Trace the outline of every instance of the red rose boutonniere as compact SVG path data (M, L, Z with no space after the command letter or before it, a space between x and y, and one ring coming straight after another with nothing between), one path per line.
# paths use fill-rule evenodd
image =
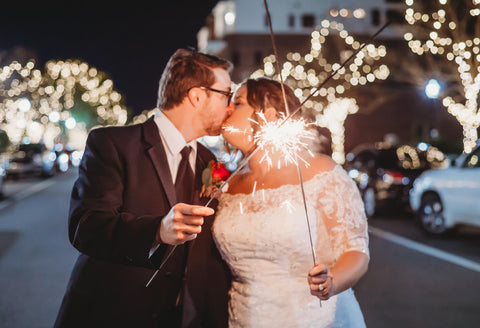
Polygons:
M202 189L200 193L200 197L212 197L218 189L230 176L230 172L226 169L225 164L211 160L206 168L202 171ZM228 188L227 184L223 189L225 192Z

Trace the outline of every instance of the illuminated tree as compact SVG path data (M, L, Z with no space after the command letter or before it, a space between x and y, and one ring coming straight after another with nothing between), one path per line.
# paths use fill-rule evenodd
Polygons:
M24 65L14 61L10 65L0 68L0 128L6 131L11 141L16 144L23 141L30 142L43 142L50 148L61 138L65 138L79 148L84 143L87 131L97 125L124 125L127 120L127 111L121 103L122 99L121 95L113 89L113 82L103 73L83 62L76 60L48 61L43 72L36 68L33 60Z
M155 114L155 113L157 110L157 108L153 108L153 109L141 111L143 112L138 115L137 115L132 118L132 122L133 124L137 124L145 122L148 118Z
M345 159L344 150L344 141L345 137L344 124L347 115L357 112L358 107L354 99L350 99L344 94L351 86L364 85L377 79L384 80L389 76L389 68L385 65L377 65L377 61L386 55L386 48L381 45L377 47L373 44L369 44L356 55L354 59L339 71L328 84L323 87L305 103L302 110L307 111L315 115L318 124L329 129L332 137L332 158L338 163L343 163ZM297 53L289 53L281 69L282 78L286 85L292 87L296 95L302 102L313 93L329 75L340 67L342 63L361 47L361 43L348 33L344 28L343 24L333 21L323 20L320 27L311 33L311 51L304 55ZM264 59L264 68L255 72L251 77L262 76L270 76L279 79L275 64L275 56L271 55Z
M478 138L477 129L480 125L480 114L478 102L480 87L480 37L480 0L461 0L457 1L449 0L422 1L406 0L407 8L405 14L405 19L412 27L411 31L405 33L404 37L413 53L420 55L431 55L442 60L435 61L445 70L455 72L456 83L445 92L450 95L442 99L443 105L447 108L449 113L454 116L463 127L463 140L464 152L470 153L475 145Z

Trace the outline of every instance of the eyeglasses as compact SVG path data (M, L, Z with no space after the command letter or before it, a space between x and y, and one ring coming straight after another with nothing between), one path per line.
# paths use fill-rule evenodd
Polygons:
M227 106L229 106L231 102L233 96L233 92L229 91L225 91L212 88L208 87L200 86L199 88L210 91L219 93L227 97Z

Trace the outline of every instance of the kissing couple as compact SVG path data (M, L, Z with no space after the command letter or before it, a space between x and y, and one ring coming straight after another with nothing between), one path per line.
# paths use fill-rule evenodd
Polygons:
M286 115L286 110L299 108L301 102L286 85L284 98L281 83L268 78L246 79L232 96L230 74L232 64L221 58L191 50L179 49L171 56L160 79L156 114L143 123L121 127L102 127L90 131L76 181L72 189L68 222L70 242L80 253L75 264L54 327L365 327L365 322L352 288L367 271L369 259L367 222L362 201L356 186L343 169L325 154L316 154L305 163L271 166L263 160L266 151L273 162L282 161L282 153L272 149L256 149L255 136L262 124L278 120ZM201 136L221 134L228 143L250 156L246 169L231 178L228 189L207 207L208 198L200 196L203 172L215 158L213 153L196 140ZM310 226L305 222L305 210L300 192L298 169L303 179ZM161 264L161 270L149 286L144 286ZM309 229L316 256L316 263L312 262Z

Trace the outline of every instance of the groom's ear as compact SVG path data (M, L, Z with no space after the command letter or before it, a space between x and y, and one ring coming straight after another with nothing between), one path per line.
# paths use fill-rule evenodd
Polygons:
M199 88L194 87L189 90L187 94L187 99L192 106L196 108L203 99L205 96L205 92L204 92Z

